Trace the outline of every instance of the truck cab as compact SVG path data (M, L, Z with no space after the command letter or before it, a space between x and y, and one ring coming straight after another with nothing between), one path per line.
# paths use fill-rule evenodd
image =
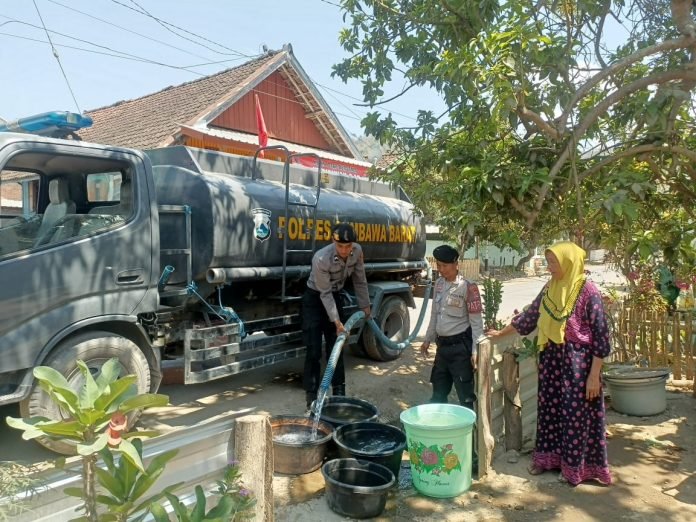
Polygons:
M81 354L73 348L87 338L118 335L137 340L145 337L136 320L140 310L153 310L157 307L158 247L157 207L152 201L154 191L149 164L139 152L81 143L77 141L55 140L24 134L0 133L0 279L3 287L0 302L0 404L22 401L24 413L41 414L40 410L29 404L33 367L50 362L60 351L65 365ZM154 354L143 352L147 374L156 362Z

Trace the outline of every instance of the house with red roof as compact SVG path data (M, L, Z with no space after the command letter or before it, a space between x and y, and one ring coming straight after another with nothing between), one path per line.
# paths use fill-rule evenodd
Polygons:
M321 158L323 171L350 175L365 176L371 164L363 160L347 132L297 60L289 43L280 50L272 51L236 67L151 94L86 112L95 121L91 127L78 132L84 141L143 149L148 149L178 145L215 150L240 155L254 155L259 143L256 106L257 96L268 134L268 146L283 145L292 153L315 153ZM285 161L284 153L274 150L265 152L265 158Z

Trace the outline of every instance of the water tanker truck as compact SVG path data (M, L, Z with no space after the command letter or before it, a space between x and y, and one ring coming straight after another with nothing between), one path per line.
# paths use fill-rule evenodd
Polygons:
M373 315L386 336L398 342L410 334L408 307L415 306L412 290L426 267L424 228L403 191L369 179L323 173L317 160L311 169L289 152L285 163L178 146L148 152L4 131L0 135L0 282L0 404L19 403L22 415L60 418L60 412L34 380L31 369L39 365L54 367L76 386L80 379L75 360L82 359L95 373L108 358L118 357L125 374L136 374L139 393L158 390L166 365L183 366L184 383L200 383L302 356L299 298L304 291L313 252L328 243L332 225L343 220L353 223L364 251ZM360 327L350 333L351 349L381 361L397 358L400 353L381 342L370 328ZM350 289L344 295L349 311L358 309ZM66 450L60 442L43 441L54 450Z

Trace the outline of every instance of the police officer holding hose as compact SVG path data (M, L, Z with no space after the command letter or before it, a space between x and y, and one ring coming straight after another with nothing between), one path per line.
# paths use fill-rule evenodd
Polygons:
M362 249L356 241L356 233L349 223L338 223L332 230L332 243L314 253L312 266L302 304L302 319L303 339L307 349L305 358L303 383L306 394L307 409L311 407L311 403L316 399L321 379L322 337L324 338L327 361L339 334L345 331L343 323L348 319L343 312L343 304L339 292L343 289L347 279L351 277L358 305L365 312L366 318L370 318L370 303ZM332 387L333 395L345 395L345 373L342 352L332 377Z
M454 384L461 405L474 410L475 397L473 375L476 366L477 342L483 331L482 309L480 295L477 285L461 277L458 273L458 251L447 245L441 245L433 251L440 277L436 280L432 305L431 319L420 351L423 356L428 356L430 344L436 341L437 349L430 380L433 387L431 403L448 403L447 398Z

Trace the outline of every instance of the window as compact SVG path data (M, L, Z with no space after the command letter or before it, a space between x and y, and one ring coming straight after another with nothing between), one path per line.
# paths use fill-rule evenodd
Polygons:
M134 213L132 180L133 166L128 162L118 159L59 154L42 150L31 152L22 152L11 157L0 173L0 257L23 251L46 247L109 231L126 223Z
M111 172L105 173L88 174L86 183L87 187L87 199L89 203L106 202L119 202L121 198L120 193L121 184L123 179L121 172Z
M18 251L31 246L32 242L31 238L27 238L24 232L32 223L37 221L36 217L40 178L37 174L3 169L0 173L0 256Z

